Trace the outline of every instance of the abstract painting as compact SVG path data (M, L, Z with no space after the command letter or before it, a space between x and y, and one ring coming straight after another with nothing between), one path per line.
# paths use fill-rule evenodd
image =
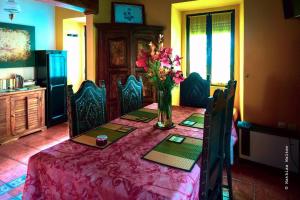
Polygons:
M31 26L20 25L5 23L0 23L0 68L19 67L30 67L35 65L34 53L35 47L35 27Z
M126 54L126 44L125 40L110 40L109 44L110 46L110 64L116 66L125 66L127 65Z

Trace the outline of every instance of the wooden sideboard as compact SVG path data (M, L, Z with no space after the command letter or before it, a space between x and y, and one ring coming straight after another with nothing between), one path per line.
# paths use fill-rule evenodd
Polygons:
M25 135L45 129L45 88L39 88L31 90L23 91L19 91L3 93L0 93L0 144L7 142Z

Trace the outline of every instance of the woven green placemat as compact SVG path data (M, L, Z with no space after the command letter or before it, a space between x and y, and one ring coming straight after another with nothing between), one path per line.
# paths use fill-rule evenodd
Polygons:
M121 117L122 119L133 120L131 121L145 122L145 123L149 122L154 119L158 116L157 111L152 109L142 108L143 109L136 110L122 116Z
M101 126L73 138L71 140L75 142L103 149L125 136L136 129L135 127L118 124L112 123L108 123ZM106 135L108 138L107 144L103 146L100 146L96 145L96 137L99 135Z
M184 120L180 123L179 124L179 125L191 127L196 128L203 129L204 127L204 114L196 113L193 114Z
M169 138L173 136L180 136L182 135L172 134L167 136L164 140L154 147L152 150L145 154L142 158L153 162L172 167L180 169L187 171L191 171L193 167L199 158L202 151L202 141L201 139L185 136L183 143L176 143L168 141Z

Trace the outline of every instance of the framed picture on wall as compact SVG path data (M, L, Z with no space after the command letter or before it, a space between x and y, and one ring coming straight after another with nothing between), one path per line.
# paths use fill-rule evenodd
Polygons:
M144 9L144 5L140 4L135 4L116 2L112 2L112 23L139 24L145 24Z
M7 23L0 23L0 68L21 67L31 67L35 65L35 59L34 55L35 45L35 27L31 26L20 25Z

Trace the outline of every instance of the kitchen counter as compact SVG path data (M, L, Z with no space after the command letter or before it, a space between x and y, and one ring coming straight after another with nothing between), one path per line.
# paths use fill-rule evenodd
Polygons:
M46 88L44 88L37 86L33 86L35 87L29 87L14 89L0 90L0 97L8 95L16 94L26 92L31 91L46 90Z

